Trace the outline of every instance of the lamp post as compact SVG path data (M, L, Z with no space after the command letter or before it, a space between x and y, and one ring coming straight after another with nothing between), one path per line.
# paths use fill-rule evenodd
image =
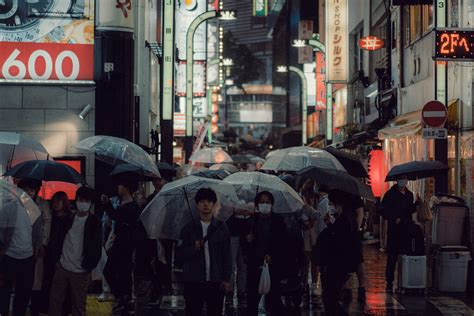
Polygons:
M303 71L296 67L292 66L286 67L288 66L277 66L277 72L284 73L291 71L299 76L301 80L302 84L301 94L302 104L302 144L303 146L307 144L307 79Z
M218 17L222 20L232 20L236 19L236 15L234 11L218 11L212 10L203 13L193 20L187 31L186 60L186 129L185 146L186 162L188 161L192 153L193 147L193 69L194 59L193 61L194 53L194 35L200 24L210 19Z
M332 99L332 83L329 83L326 77L326 145L330 145L332 143L333 129L333 122ZM319 34L316 34L313 38L308 41L308 44L313 47L313 51L318 51L326 56L326 48L323 43L319 41Z

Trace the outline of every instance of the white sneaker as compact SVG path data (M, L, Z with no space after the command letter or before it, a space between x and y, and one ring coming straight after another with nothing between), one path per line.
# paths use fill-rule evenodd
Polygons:
M115 298L113 294L104 292L97 298L99 302L108 302L115 301Z

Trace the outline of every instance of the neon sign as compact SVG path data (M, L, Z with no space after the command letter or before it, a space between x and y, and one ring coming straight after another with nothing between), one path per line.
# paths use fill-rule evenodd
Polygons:
M364 50L374 51L383 48L385 44L383 39L380 38L376 36L367 36L362 38L361 38L358 43L359 47Z
M474 30L458 29L437 28L436 30L434 60L474 60Z

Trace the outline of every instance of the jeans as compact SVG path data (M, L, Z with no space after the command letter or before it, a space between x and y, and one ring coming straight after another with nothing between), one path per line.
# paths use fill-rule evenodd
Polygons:
M184 288L184 296L186 304L186 315L191 316L200 316L202 315L204 303L206 304L207 316L222 316L223 308L224 291L221 289L220 284L205 282L207 283L186 284Z
M50 296L50 301L49 316L63 316L63 304L66 298L67 290L69 287L70 291L70 295L72 306L72 316L85 316L86 312L87 292L90 273L87 272L79 273L72 272L65 269L59 264L58 265L53 280L51 291L54 294Z
M232 291L235 287L235 283L237 283L237 293L245 293L246 291L247 266L243 261L242 250L240 246L240 237L236 236L232 236L231 241L232 263L233 263L231 279L231 285Z
M15 285L15 294L13 302L12 316L23 316L26 314L26 310L30 300L34 280L35 266L35 261L33 257L31 257L24 259L16 259L5 255L0 263L0 275L3 275L3 284L0 284L0 315L5 316L9 316L10 302L13 285Z

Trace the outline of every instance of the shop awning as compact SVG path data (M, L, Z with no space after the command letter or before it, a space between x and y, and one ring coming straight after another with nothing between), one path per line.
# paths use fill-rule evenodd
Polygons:
M417 133L421 130L422 126L421 117L421 110L408 113L398 116L391 121L385 128L379 130L378 134L378 138L381 140L398 138L405 136L413 135Z

